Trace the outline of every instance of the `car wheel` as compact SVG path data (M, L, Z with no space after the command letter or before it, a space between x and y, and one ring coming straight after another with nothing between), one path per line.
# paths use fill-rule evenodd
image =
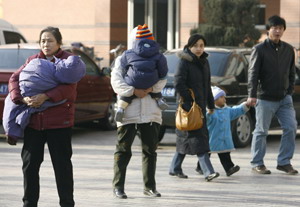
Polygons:
M115 114L117 105L116 102L116 98L113 98L113 99L110 105L109 106L108 111L106 117L100 120L100 126L105 130L114 130L118 127L117 126L115 119Z
M235 147L245 147L249 145L252 139L252 132L254 128L254 125L251 117L249 112L248 112L232 122L232 130L233 140Z

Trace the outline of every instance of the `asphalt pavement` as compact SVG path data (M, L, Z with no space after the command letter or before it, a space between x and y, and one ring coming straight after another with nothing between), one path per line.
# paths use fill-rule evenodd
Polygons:
M127 171L126 186L127 199L118 199L113 196L111 183L113 175L113 156L115 145L116 131L102 131L91 128L75 128L73 139L73 159L75 190L74 194L77 207L87 207L138 206L157 207L192 206L239 207L255 207L259 206L270 207L300 206L300 175L292 176L276 170L276 159L280 137L272 137L268 139L268 146L265 161L266 166L272 171L272 175L259 175L251 173L250 158L250 147L238 149L231 154L234 163L240 166L241 170L230 177L227 177L215 153L211 157L214 169L220 173L220 177L210 182L205 182L204 177L196 173L195 169L197 160L196 156L186 156L183 165L184 173L188 175L189 179L181 179L168 175L168 169L175 150L175 134L167 133L157 151L158 155L156 178L158 191L163 195L159 198L153 198L143 195L143 189L141 165L141 153L140 142L137 137L132 148L133 155ZM23 183L20 153L22 146L22 141L16 146L9 146L4 139L0 139L0 207L22 207ZM40 181L41 185L39 207L58 207L58 199L53 171L48 151L46 146L44 160L40 172ZM300 139L298 137L293 164L296 169L300 170Z

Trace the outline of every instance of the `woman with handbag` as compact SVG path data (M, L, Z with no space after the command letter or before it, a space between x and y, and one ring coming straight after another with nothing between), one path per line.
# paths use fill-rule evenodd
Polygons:
M190 111L194 102L202 109L202 114L206 114L206 108L208 108L208 113L213 113L215 108L214 104L214 100L211 89L210 72L209 64L207 58L208 54L203 51L206 44L205 38L201 35L197 34L190 35L190 37L182 52L177 54L180 58L180 62L175 75L175 87L177 92L181 98L181 102L180 106L186 111ZM188 176L183 173L181 166L186 154L193 155L197 155L198 159L206 181L210 181L219 176L219 172L215 172L209 158L209 140L205 117L203 117L203 125L201 128L192 130L182 130L176 129L177 138L176 143L176 151L171 164L169 172L169 175L181 178L188 178Z

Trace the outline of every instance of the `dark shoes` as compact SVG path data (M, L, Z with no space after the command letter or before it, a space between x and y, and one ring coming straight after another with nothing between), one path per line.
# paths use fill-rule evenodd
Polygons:
M173 173L169 172L169 175L173 176L177 176L179 178L183 178L187 179L188 177L188 176L181 172L182 173Z
M210 181L218 177L219 177L220 174L218 172L214 172L216 173L211 174L206 177L205 176L205 181L209 182Z
M284 172L285 172L290 175L294 175L298 174L298 171L293 168L291 164L286 165L280 166L278 164L277 169Z
M226 174L228 176L230 176L235 173L239 171L240 169L241 168L237 165L235 166L234 166L227 171ZM194 170L197 172L201 175L203 175L203 171L199 168L198 167ZM215 176L214 178L211 179L217 178ZM219 174L220 173L215 173L218 174ZM218 177L220 175L216 176ZM208 181L210 181L209 179Z
M196 166L195 171L201 175L203 175L203 171L199 168L197 167Z
M127 199L127 195L125 194L124 190L120 189L114 189L113 192L116 197L122 199Z
M264 165L260 165L262 166L259 166L252 168L252 171L259 174L271 174L271 171L267 169Z
M114 189L113 192L115 196L116 197L122 199L127 199L127 196L125 192L123 191L125 190L119 189ZM144 195L146 195L152 197L161 197L161 194L155 189L151 190L144 190Z
M287 164L287 165L280 166L280 165L277 166L277 170L283 171L284 172L290 175L294 175L298 174L298 171L293 168L291 164ZM259 174L271 174L271 171L267 169L264 165L260 165L262 166L259 166L252 168L252 171L255 172Z
M144 195L146 195L152 197L161 197L161 194L155 189L151 190L144 190Z
M237 165L235 166L234 166L227 171L226 174L228 176L230 176L235 173L239 171L240 169L241 168Z

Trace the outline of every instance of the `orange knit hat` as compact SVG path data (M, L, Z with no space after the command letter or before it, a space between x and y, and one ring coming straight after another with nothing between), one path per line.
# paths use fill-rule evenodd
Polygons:
M148 28L148 27L145 23L143 26L139 25L137 27L136 39L147 39L154 40L153 34L152 34Z

